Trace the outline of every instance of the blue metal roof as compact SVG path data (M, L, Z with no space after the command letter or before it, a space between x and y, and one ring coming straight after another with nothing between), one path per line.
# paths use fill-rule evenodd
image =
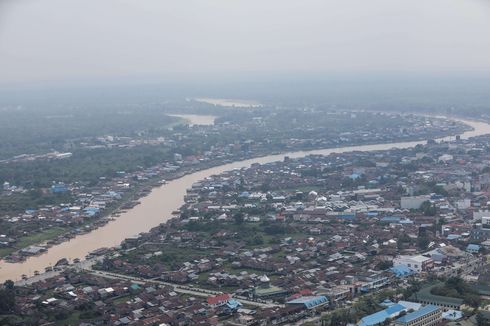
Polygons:
M387 307L397 304L393 302L389 299L385 299L384 301L379 304L382 306Z
M62 192L67 192L68 190L68 189L65 184L61 183L57 184L55 184L51 186L51 192L57 193Z
M395 314L395 313L399 313L404 310L406 309L405 306L402 305L397 303L397 304L391 306L384 310L390 315Z
M354 219L356 218L356 214L354 213L341 213L336 216L336 217L340 219Z
M99 208L95 207L87 207L83 209L84 211L89 212L87 211L99 212L100 210Z
M236 309L240 307L241 305L242 307L242 304L236 300L235 299L232 299L228 300L226 304L228 308L232 309Z
M478 251L480 250L480 246L476 244L468 244L467 248L465 249L473 251Z
M399 304L394 304L386 309L373 314L367 316L361 319L359 326L374 326L383 323L386 319L391 318L397 315L406 309L403 305Z
M453 240L461 238L461 235L455 234L449 234L447 237L448 240Z
M453 321L455 321L463 318L463 314L462 311L452 310L448 310L447 312L443 312L442 314L442 318L445 319Z
M386 216L382 218L381 221L386 222L399 222L401 219L401 217L391 216Z
M297 299L287 302L287 304L304 304L308 309L313 308L316 306L326 303L328 301L327 297L323 296L307 296L305 297L301 297Z
M398 222L401 224L413 224L414 222L412 220L408 219L403 219Z
M395 275L397 277L402 277L411 275L414 272L406 265L397 265L399 266L392 267L391 270Z
M432 305L428 305L423 307L417 311L410 313L398 319L397 318L397 322L404 323L406 324L426 315L434 312L440 309L436 306Z
M361 175L356 173L354 173L350 175L350 178L354 180L360 178Z

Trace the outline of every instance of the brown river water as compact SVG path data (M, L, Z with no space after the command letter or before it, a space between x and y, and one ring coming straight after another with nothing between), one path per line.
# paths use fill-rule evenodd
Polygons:
M247 167L254 163L262 164L282 160L286 156L293 158L301 157L311 154L317 154L328 155L332 153L341 153L353 151L368 151L385 150L393 148L407 148L426 143L423 141L413 141L371 145L350 146L339 148L293 152L267 156L226 164L196 172L171 181L164 185L153 189L151 193L145 197L140 199L141 204L122 214L113 221L89 233L78 236L71 240L49 248L48 252L38 256L29 257L26 261L18 263L7 263L0 260L0 281L2 282L8 279L19 280L23 274L30 276L36 271L43 272L47 266L52 266L62 258L66 258L70 260L77 258L83 259L89 252L102 247L110 247L119 245L126 238L147 231L171 218L172 212L180 208L183 203L184 196L193 183L207 177L237 168ZM474 130L466 132L461 135L463 139L475 136L490 134L490 124L476 121L458 120L472 126ZM209 124L212 119L208 116L202 120L198 117L186 117L192 124Z

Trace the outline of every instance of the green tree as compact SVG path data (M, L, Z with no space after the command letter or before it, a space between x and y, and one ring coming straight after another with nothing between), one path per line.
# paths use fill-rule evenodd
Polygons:
M465 294L463 299L466 304L472 307L476 308L480 305L481 301L480 295L472 293L468 293L466 294Z
M330 316L329 320L327 320L326 325L333 326L341 325L342 326L354 321L350 313L345 309L335 310Z
M420 236L422 237L418 237L417 242L418 247L422 250L426 250L430 242L430 239L426 236Z
M233 219L235 223L236 224L241 225L239 224L243 224L244 220L244 214L241 212L237 212L237 213L233 215Z
M424 201L426 202L423 202L420 208L420 209L424 214L426 216L435 216L437 212L435 205L433 204L429 201Z
M378 270L386 270L392 267L393 267L393 261L380 261L376 266L375 268Z
M11 280L7 280L4 284L2 289L0 289L0 314L5 314L12 313L15 309L15 294L14 285L12 281Z
M256 235L252 240L252 244L255 245L262 245L264 242L263 237L260 235Z
M8 290L14 290L14 282L11 280L6 280L4 283L4 287Z
M479 313L476 315L477 326L490 326L490 321L484 317L482 313L481 312L477 312Z

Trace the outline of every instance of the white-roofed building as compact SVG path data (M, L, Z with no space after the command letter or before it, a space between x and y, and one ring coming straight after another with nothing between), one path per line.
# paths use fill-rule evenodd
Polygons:
M433 259L420 255L409 256L405 255L401 255L396 257L393 262L394 267L401 266L407 266L411 270L418 273L429 270L433 268Z

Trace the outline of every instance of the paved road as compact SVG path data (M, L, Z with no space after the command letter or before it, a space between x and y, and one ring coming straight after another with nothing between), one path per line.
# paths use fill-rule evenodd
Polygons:
M168 286L172 287L174 291L178 293L187 294L199 297L207 297L210 295L214 295L222 293L222 292L199 288L186 286L152 279L140 278L127 275L109 272L93 270L92 266L103 257L98 257L60 268L60 270L46 272L36 276L33 276L25 280L21 280L14 283L18 286L28 285L60 275L62 271L67 268L73 268L80 271L85 271L95 275L101 276L106 278L126 280L141 284L147 283L151 283ZM277 304L270 302L262 301L260 302L254 301L242 296L233 296L244 304L252 306L265 308L278 307L283 307L284 305Z
M222 292L199 288L193 287L184 286L152 279L147 279L109 272L99 271L87 269L88 272L96 275L108 278L115 279L129 280L133 282L141 284L146 283L153 283L172 287L175 292L184 294L188 294L199 297L206 297L206 298L210 295L214 295L222 293ZM257 307L268 308L279 307L283 307L283 305L272 303L263 302L259 302L253 301L241 296L235 296L235 298L240 300L244 304Z
M57 270L42 273L38 275L29 277L28 279L16 281L15 284L17 286L23 286L32 284L41 281L60 275L63 270L67 268L74 268L80 270L86 270L90 269L95 263L104 257L97 257L95 258L89 259L81 261L81 262L66 266L62 266Z
M47 272L34 276L28 278L28 279L16 281L15 284L17 286L23 286L32 284L41 281L54 277L60 274L62 272L58 271L49 271L51 272Z

